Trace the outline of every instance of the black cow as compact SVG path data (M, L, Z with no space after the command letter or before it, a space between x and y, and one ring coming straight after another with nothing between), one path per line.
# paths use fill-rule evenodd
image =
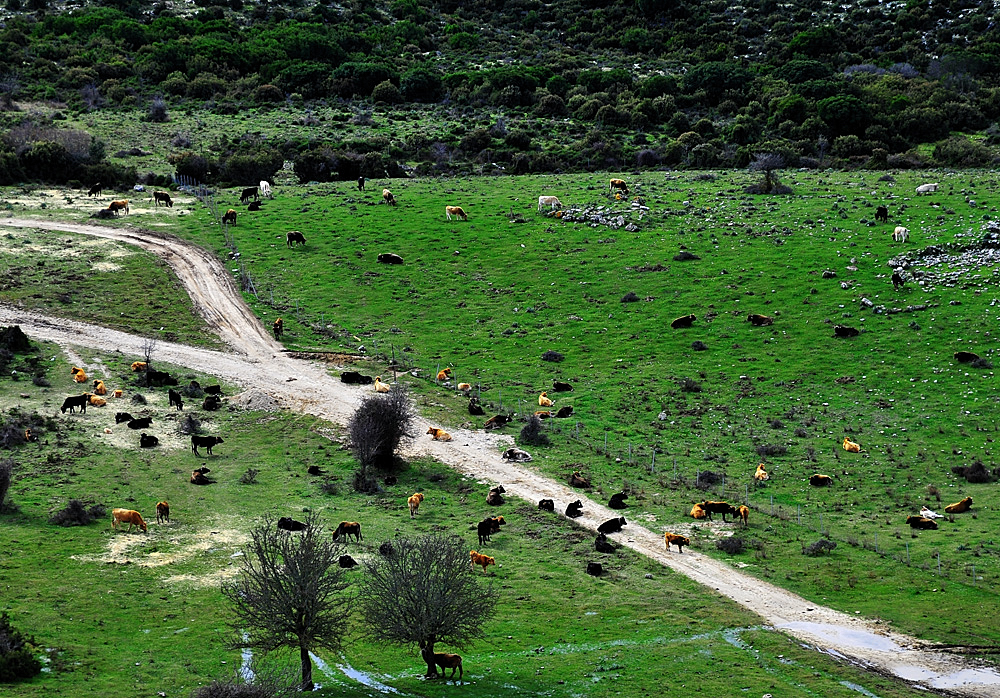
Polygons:
M834 326L835 337L844 338L857 337L861 332L857 329L852 327L839 325Z
M898 290L905 285L905 279L901 272L894 270L891 276L891 281L894 287L894 290Z
M599 576L603 573L603 567L601 563L589 562L588 561L586 570L588 575L589 574L596 577Z
M359 564L349 555L344 554L339 557L338 563L341 568L349 569L354 567Z
M209 479L206 475L211 470L206 467L202 467L193 471L192 472L190 479L191 484L202 485L214 484L214 480Z
M557 418L567 418L573 415L574 410L573 406L569 405L564 405L555 412L553 416Z
M91 187L88 192L88 196L96 196L102 194L103 190L103 186L101 183L97 183Z
M958 362L963 363L972 363L980 359L979 355L972 352L964 351L958 351L953 354L954 359Z
M572 384L553 380L553 392L568 392L573 390Z
M364 375L354 371L344 371L341 375L341 382L348 384L361 385L368 385L373 383L373 379L369 376Z
M248 211L261 211L261 202L255 201L249 204L247 208Z
M513 462L532 462L532 456L527 452L521 449L514 447L505 450L502 454L502 459Z
M608 505L610 508L618 510L625 509L628 505L623 501L629 497L625 492L620 492L612 496Z
M359 176L357 183L359 192L360 191L364 191L365 189L365 179L363 176Z
M469 402L468 409L469 414L475 416L484 416L485 412L483 408L479 403L478 398L472 397Z
M826 487L832 485L833 481L831 477L823 474L815 474L809 477L809 481L810 485L818 487Z
M136 430L145 429L150 427L153 421L151 417L144 417L142 418L137 418L132 420L127 423L127 427L131 429Z
M484 424L484 429L488 430L500 428L511 422L513 418L507 415L498 414L487 420Z
M477 529L479 545L482 546L485 542L490 541L490 537L494 530L494 518L487 518L477 523Z
M207 411L214 411L219 409L221 405L221 400L217 395L209 394L204 397L202 408Z
M376 260L381 263L393 265L401 265L404 263L402 257L394 253L379 253Z
M505 501L501 495L506 492L502 485L498 485L490 490L487 499L487 504L494 506L501 506Z
M280 517L277 522L277 528L281 530L292 531L304 531L308 526L308 524L293 519L289 517Z
M599 525L598 529L599 533L604 533L604 534L620 532L623 526L628 525L624 517L620 517L615 519L611 519Z
M140 436L140 448L151 448L159 445L159 439L155 436L142 433Z
M302 233L298 231L289 231L286 235L286 243L288 247L292 247L296 243L304 245L306 243L306 239Z
M576 500L568 505L566 511L566 516L572 518L576 518L582 516L582 504L581 500Z
M727 515L738 516L738 510L727 502L721 501L705 501L700 504L706 514L708 519L712 520L712 513L722 513L724 523Z
M217 436L205 436L191 435L192 450L196 456L201 456L198 452L198 447L203 447L207 449L208 455L213 455L212 450L213 446L224 442L222 438Z
M135 418L127 412L118 412L115 416L116 425L124 422L128 422L133 420Z
M691 314L683 316L677 318L671 322L671 327L675 329L682 328L690 328L696 319L695 315Z
M172 200L170 196L167 192L157 191L153 192L154 205L158 207L162 201L167 207L172 207Z
M183 409L183 401L180 393L172 389L168 389L169 406L176 406L179 412Z
M543 499L538 502L538 509L550 512L554 512L554 501L551 499Z
M875 217L876 222L887 223L888 219L888 211L887 207L883 205L879 205L876 210Z
M86 413L86 408L89 403L90 394L85 393L78 396L70 396L65 399L61 407L61 412L65 413L68 408L70 413L74 413L76 407L80 407L81 413Z
M247 203L252 197L255 201L259 201L258 187L249 187L242 190L240 198L241 203Z
M172 376L167 372L147 368L146 374L147 380L149 385L176 386L179 384L178 379Z
M595 540L595 550L600 553L609 554L614 554L616 550L615 546L610 543L605 534L600 533Z
M222 390L220 385L216 384L217 385L208 386L204 388L204 392L210 395L221 396Z

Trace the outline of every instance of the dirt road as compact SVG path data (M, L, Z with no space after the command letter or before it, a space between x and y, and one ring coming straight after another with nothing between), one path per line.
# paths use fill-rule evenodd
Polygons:
M364 388L344 385L320 365L289 358L247 307L224 264L206 250L161 233L23 219L0 219L0 227L58 230L102 237L136 245L165 259L188 290L196 308L233 351L225 353L158 341L155 355L158 360L189 367L268 394L284 408L314 415L343 426L356 408ZM1000 672L960 656L923 648L921 640L894 632L885 625L820 606L794 594L744 574L723 563L691 551L682 555L665 551L661 530L653 533L633 522L614 539L759 614L768 624L817 649L944 695L1000 698ZM428 455L475 479L491 484L502 483L508 494L532 502L551 497L560 511L574 499L584 500L584 515L576 523L592 529L618 513L588 499L579 492L533 472L530 466L503 462L499 453L512 443L506 437L448 427L455 440L443 443L419 438L407 455ZM0 325L18 324L31 338L141 356L145 339L84 323L51 318L0 305ZM418 433L425 432L430 423L418 421Z

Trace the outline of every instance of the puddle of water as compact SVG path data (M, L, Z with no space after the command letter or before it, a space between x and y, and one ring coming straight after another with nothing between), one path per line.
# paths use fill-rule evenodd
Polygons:
M381 683L369 675L352 667L345 662L342 664L337 664L337 668L349 678L354 680L363 685L385 693L399 694L400 692L394 688Z
M943 689L966 687L970 685L988 685L993 686L1000 685L1000 673L993 669L966 669L947 674L939 674L926 668L912 665L898 665L891 668L894 674L906 680L913 681L923 681L934 688Z
M879 698L878 696L870 691L859 685L846 681L841 681L840 684L856 692L860 693L868 698Z
M888 638L873 633L827 624L796 621L775 626L779 629L786 629L794 631L802 631L825 639L833 644L862 648L885 652L902 652L903 648Z
M243 648L241 652L241 666L239 672L240 677L249 684L253 682L255 678L255 674L252 668L252 650L248 648ZM244 632L242 635L243 642L248 640L248 634Z

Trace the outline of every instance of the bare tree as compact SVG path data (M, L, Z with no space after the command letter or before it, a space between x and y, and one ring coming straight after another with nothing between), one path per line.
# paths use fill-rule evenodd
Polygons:
M403 439L413 437L414 410L407 391L403 386L396 385L389 393L381 395L369 395L363 398L349 424L351 447L361 468L356 479L356 488L365 491L364 483L373 481L372 469L390 465Z
M152 358L155 353L158 343L155 338L147 338L143 340L142 349L144 360L146 364L146 369L143 373L143 379L145 387L150 387L149 379L150 371L153 369Z
M398 645L417 644L427 665L427 678L437 677L434 655L434 643L441 642L460 647L484 635L484 624L495 612L499 592L490 584L484 584L471 570L467 545L457 536L431 535L418 539L398 539L393 541L391 555L369 558L363 563L366 573L358 598L361 612L368 635L376 641Z
M222 592L231 602L237 618L230 624L236 633L233 648L250 648L266 653L284 647L299 650L302 676L301 690L313 690L312 665L309 653L316 648L339 649L347 625L350 600L343 592L347 586L344 570L338 566L342 548L330 539L316 514L310 513L305 519L306 527L300 534L278 529L273 515L266 515L261 524L250 531L251 540L243 550L241 574L233 581L223 585Z
M773 171L783 168L786 164L782 155L775 153L759 153L754 156L749 166L750 172L764 172L764 182L758 185L752 185L747 188L748 193L767 194L785 194L790 193L792 189L780 184Z

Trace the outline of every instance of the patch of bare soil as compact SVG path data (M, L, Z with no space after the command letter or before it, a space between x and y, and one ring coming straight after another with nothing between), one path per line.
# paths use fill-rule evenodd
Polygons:
M172 267L208 324L214 327L233 353L224 353L163 342L156 347L159 360L189 367L263 393L285 409L311 414L339 425L346 424L367 387L341 384L321 364L291 360L244 303L223 263L201 248L153 231L117 229L32 220L0 219L0 227L40 227L77 232L134 244L159 255ZM662 535L665 528L684 528L658 526L655 532L633 523L613 537L623 544L708 587L762 616L767 624L834 656L842 657L871 670L907 681L920 688L954 696L1000 697L1000 674L994 668L925 646L919 639L894 632L884 624L820 606L788 591L749 576L722 562L694 552L667 552ZM451 427L453 442L437 442L428 437L415 439L407 456L428 455L487 485L503 484L508 494L533 503L545 497L556 501L559 512L571 501L581 498L585 508L577 523L593 530L606 519L621 515L578 492L533 471L530 466L503 462L499 453L511 444L509 437ZM50 318L0 305L0 325L19 324L30 337L55 343L100 348L115 346L123 352L141 356L143 339L84 323ZM425 432L430 422L418 420L418 433ZM294 391L285 388L294 379Z

